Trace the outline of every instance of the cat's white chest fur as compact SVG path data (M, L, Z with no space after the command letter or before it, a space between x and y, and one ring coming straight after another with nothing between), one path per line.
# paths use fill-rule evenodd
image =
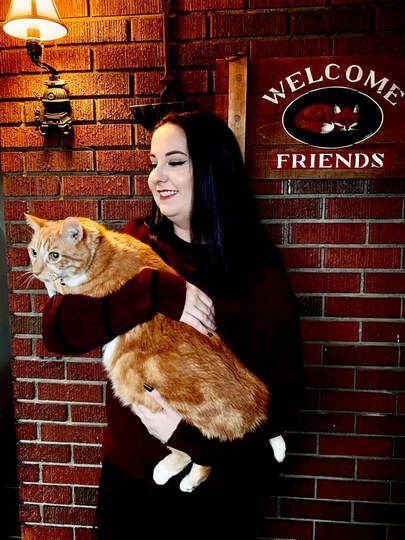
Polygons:
M55 283L59 283L59 279L61 285L65 285L72 288L79 286L87 281L88 277L86 273L83 273L78 276L74 277L70 277L62 278L61 276L55 281L45 281L44 283L47 289L49 297L53 297L56 294L61 292L60 287L56 286Z
M118 336L111 341L103 346L102 351L102 360L104 365L107 370L110 368L111 361L114 355L115 350L117 346L119 338L119 336Z
M73 288L79 286L84 283L88 280L88 277L86 273L84 273L74 277L67 277L63 278L64 283L68 286Z

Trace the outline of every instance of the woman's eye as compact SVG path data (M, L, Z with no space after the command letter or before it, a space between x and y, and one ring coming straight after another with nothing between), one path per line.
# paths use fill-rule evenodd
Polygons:
M31 248L31 255L34 257L38 256L37 255L37 251L33 248Z
M172 167L180 166L187 162L185 161L187 160L184 160L180 161L172 161L168 162L168 165ZM150 163L150 168L152 169L156 168L158 164L156 163Z
M58 260L60 256L58 252L53 251L51 252L50 252L48 256L50 260L54 261Z
M171 161L169 164L169 165L174 167L175 166L180 166L184 164L186 162L184 161Z

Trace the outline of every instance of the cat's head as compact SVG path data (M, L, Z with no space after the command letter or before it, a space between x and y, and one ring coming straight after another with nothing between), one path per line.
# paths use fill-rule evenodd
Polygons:
M339 131L351 131L356 129L359 121L359 104L352 107L346 106L342 107L342 108L337 105L334 105L334 123Z
M70 217L63 220L52 221L25 214L26 222L33 230L33 235L28 247L28 251L34 276L45 283L49 293L61 292L61 287L65 284L73 287L86 281L86 272L90 266L102 234L102 226L86 218Z

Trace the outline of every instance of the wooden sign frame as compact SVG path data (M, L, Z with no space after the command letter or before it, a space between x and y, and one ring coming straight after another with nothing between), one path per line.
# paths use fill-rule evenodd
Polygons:
M246 118L247 96L247 70L248 62L246 54L228 58L229 73L228 90L229 99L228 108L228 124L234 133L238 141L243 157L245 157L246 133Z

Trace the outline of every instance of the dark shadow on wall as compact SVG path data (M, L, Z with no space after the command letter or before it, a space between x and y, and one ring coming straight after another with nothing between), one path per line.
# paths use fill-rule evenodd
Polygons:
M16 463L16 442L13 409L10 358L10 342L8 318L7 281L6 254L6 245L3 208L3 202L0 198L0 457L0 539L18 538L20 534L18 516L18 497Z

